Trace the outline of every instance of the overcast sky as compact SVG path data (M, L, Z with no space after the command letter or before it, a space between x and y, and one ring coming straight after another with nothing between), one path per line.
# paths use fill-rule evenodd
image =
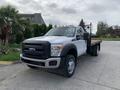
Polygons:
M86 23L92 22L93 23L94 31L95 33L96 26L98 21L104 21L108 23L110 25L116 25L116 24L120 25L120 0L0 0L0 6L6 5L8 4L12 5L18 9L20 13L41 13L43 18L47 24L52 23L50 24L65 25L78 25L81 19L83 18Z

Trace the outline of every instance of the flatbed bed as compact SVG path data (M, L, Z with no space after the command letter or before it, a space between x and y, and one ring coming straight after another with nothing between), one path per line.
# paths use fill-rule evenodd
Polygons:
M101 40L91 40L91 46L93 46L97 44L99 44L103 41Z

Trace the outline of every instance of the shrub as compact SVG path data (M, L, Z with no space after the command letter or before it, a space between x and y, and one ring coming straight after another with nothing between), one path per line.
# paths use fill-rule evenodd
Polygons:
M30 27L26 27L25 31L24 32L24 39L27 39L32 37L32 31Z
M44 24L41 25L35 24L33 26L33 32L35 37L44 35L48 30L47 26Z
M49 24L48 28L47 26L47 31L48 31L53 28L52 24Z
M23 33L19 31L16 35L16 43L19 44L23 41L23 37L24 37Z
M33 27L33 33L35 37L39 36L40 34L40 29L38 24L34 24Z
M45 24L41 24L43 25L40 25L40 33L41 31L40 36L44 35L47 31L47 28Z

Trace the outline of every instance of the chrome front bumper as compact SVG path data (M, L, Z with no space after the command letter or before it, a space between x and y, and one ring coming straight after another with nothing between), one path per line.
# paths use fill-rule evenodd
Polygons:
M38 59L29 58L25 57L21 54L20 53L20 58L22 62L27 63L25 64L38 67L45 68L58 68L59 67L61 58L49 58L44 60Z

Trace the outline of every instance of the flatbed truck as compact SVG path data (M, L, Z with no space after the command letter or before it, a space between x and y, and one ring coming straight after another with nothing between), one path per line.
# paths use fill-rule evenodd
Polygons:
M24 40L22 44L22 52L20 55L22 63L23 62L29 67L33 69L40 68L55 69L59 69L63 75L67 77L71 77L74 73L76 68L78 57L82 55L87 53L88 54L92 56L97 56L100 50L100 46L102 41L100 40L92 40L91 35L91 34L86 31L80 26L77 27L73 26L63 26L65 27L60 27L54 28L49 31L44 36L36 37Z

